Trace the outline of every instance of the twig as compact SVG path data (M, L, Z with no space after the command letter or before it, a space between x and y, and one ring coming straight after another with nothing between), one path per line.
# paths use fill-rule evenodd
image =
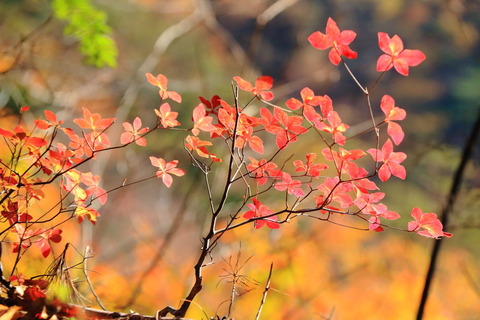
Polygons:
M260 305L257 312L255 320L257 320L260 318L261 312L265 303L268 291L269 291L273 267L273 261L270 266L269 274L267 280Z
M95 291L88 275L87 268L87 256L90 252L90 247L88 246L86 246L85 251L85 258L83 264L83 272L86 280L88 284L90 290L94 296L98 304L102 309L106 311L107 310L106 308L101 301L99 297L96 293Z
M33 29L28 33L21 38L13 47L14 53L14 60L10 68L8 68L0 73L1 75L10 71L18 64L22 54L23 45L32 38L43 29L52 21L54 15L50 15L49 17L40 24Z
M480 105L478 111L478 115L469 137L463 149L461 160L455 172L447 202L441 214L441 221L444 227L447 227L450 215L456 201L458 193L462 184L463 176L468 162L471 156L478 137L480 133ZM429 265L420 302L418 307L416 319L419 320L423 319L424 310L426 304L436 268L438 255L442 244L444 241L440 239L435 242L431 252L431 256Z

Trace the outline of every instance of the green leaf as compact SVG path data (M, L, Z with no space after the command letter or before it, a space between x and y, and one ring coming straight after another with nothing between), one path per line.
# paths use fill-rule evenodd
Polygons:
M52 5L54 16L60 20L68 22L64 29L64 33L68 36L72 36L79 40L79 50L86 59L86 63L100 68L105 66L112 67L116 67L118 51L115 42L111 36L111 28L106 24L107 18L105 13L93 7L89 0L53 0Z

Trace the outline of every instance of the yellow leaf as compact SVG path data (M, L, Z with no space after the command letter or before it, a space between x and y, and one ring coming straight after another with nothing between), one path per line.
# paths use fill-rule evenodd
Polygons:
M14 56L8 54L2 53L0 53L0 74L3 73L7 72L15 66L16 60Z

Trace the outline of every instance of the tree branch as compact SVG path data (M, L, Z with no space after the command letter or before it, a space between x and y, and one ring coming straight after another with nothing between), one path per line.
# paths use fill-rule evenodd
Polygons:
M476 142L480 133L480 107L479 105L477 118L469 137L463 149L461 160L457 168L453 178L451 187L446 204L441 214L440 219L445 229L447 227L450 215L457 199L457 196L460 189L467 164L473 152ZM418 307L416 319L419 320L423 319L424 311L435 272L437 264L438 255L440 251L443 240L441 238L435 242L431 252L430 262L425 279L424 286L420 302Z

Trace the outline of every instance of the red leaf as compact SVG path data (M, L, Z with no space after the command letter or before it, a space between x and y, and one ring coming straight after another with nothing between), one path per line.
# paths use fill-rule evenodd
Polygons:
M140 146L146 146L147 142L143 136L149 129L148 127L144 128L141 128L142 122L140 118L137 116L133 122L133 125L127 122L124 122L123 125L125 132L121 134L120 140L122 144L128 144L134 142Z
M280 191L284 191L286 190L288 194L291 194L297 197L301 197L304 196L304 192L301 188L302 183L298 180L294 180L292 179L290 174L284 172L281 177L281 181L275 183L274 188Z
M146 77L148 82L153 85L159 88L159 94L162 99L167 99L169 98L176 102L181 103L182 99L181 95L174 91L168 91L167 88L168 80L166 76L162 74L157 75L156 77L154 76L150 73L146 73Z
M262 139L257 136L251 136L248 140L249 145L252 150L258 153L263 154L264 152L264 148Z
M178 176L183 176L185 173L185 171L176 167L178 163L178 160L175 160L167 162L163 159L150 156L150 160L152 165L159 168L158 169L155 175L159 178L161 178L163 182L169 189L173 181L171 174Z
M357 58L357 53L349 48L349 46L356 36L356 33L350 30L340 31L336 23L332 18L328 18L326 29L326 33L324 34L318 31L311 34L308 39L312 46L320 50L324 50L332 47L328 55L330 60L334 65L338 65L341 60L342 55L348 58L353 59Z
M263 100L268 101L273 100L274 96L272 92L268 91L272 88L273 84L273 78L269 76L262 76L258 78L255 82L255 87L250 84L249 82L238 76L232 77L236 81L239 88L245 91L250 92L256 96L260 96Z
M249 82L238 76L233 77L233 78L237 83L238 87L243 90L246 91L252 92L253 91L253 87Z
M115 118L108 118L102 119L101 115L97 113L92 113L86 108L82 108L83 112L83 118L78 118L73 120L78 126L84 129L89 129L95 131L102 131L110 126L114 122Z
M23 298L28 301L35 301L38 299L46 298L46 296L39 288L35 287L29 287L27 288L26 288L23 294Z
M257 184L260 186L266 183L268 178L276 178L281 175L276 164L270 161L263 159L259 161L249 156L249 160L252 162L247 166L247 170L248 169L255 179Z
M0 130L0 135L5 136L3 137L7 137L9 138L14 136L14 133L10 131L2 129L1 127Z
M410 221L408 224L408 230L416 233L423 236L437 239L443 237L443 236L451 238L452 234L443 231L443 226L441 222L437 217L436 213L424 213L421 209L417 208L413 208L411 214L415 221Z
M171 106L167 103L163 103L159 108L154 110L156 114L160 119L160 122L164 128L173 127L179 126L180 124L176 119L178 115L178 112L175 112L171 111Z
M216 128L212 123L213 119L211 116L207 116L206 113L205 107L201 102L193 111L193 116L194 126L192 129L192 133L196 136L200 133L200 129L201 130L205 132L211 132L216 130Z
M384 112L386 116L385 120L388 124L387 132L397 146L402 141L404 137L404 133L401 127L398 123L393 122L393 120L399 121L404 119L406 117L406 113L404 109L395 106L395 102L393 98L388 95L383 95L381 102L381 108L383 112Z
M408 76L410 66L417 66L426 59L425 54L419 50L414 50L404 49L403 42L399 36L395 34L391 39L386 33L380 32L378 34L378 41L380 49L386 54L381 55L377 61L377 71L382 72L389 71L393 66L401 75Z
M379 178L383 181L387 181L392 174L393 175L403 180L406 178L406 171L404 167L400 163L404 161L407 157L405 153L401 152L393 152L393 144L389 138L383 146L381 150L375 149L370 149L366 151L371 154L375 161L383 163L378 171Z
M278 229L279 225L276 221L278 220L276 216L274 216L272 211L267 206L262 204L257 198L252 198L253 204L246 204L250 210L244 213L243 217L246 219L255 219L263 217L267 217L269 218L255 220L255 228L258 229L265 225L270 228L274 229Z
M207 141L203 141L201 140L197 137L188 135L185 140L186 144L185 143L186 148L190 150L191 152L196 151L197 153L200 157L209 158L210 154L206 148L206 146L211 146L212 144L211 142Z

